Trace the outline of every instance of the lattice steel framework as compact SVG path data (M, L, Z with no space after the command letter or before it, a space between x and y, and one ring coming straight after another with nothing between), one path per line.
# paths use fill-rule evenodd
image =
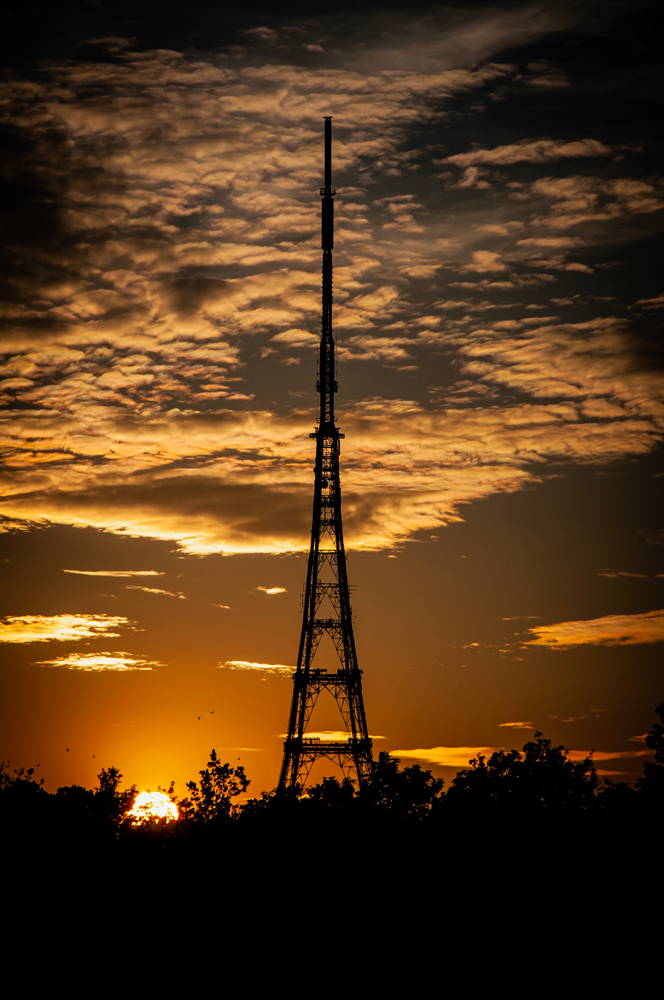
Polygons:
M328 758L340 766L345 776L352 777L360 786L367 781L373 771L372 742L368 735L363 701L360 670L357 664L342 526L339 463L341 433L335 424L334 397L337 389L332 321L333 285L334 195L331 185L331 117L325 117L325 185L322 189L322 329L317 390L320 394L320 422L310 437L316 440L316 449L312 530L305 591L302 628L289 723L279 784L280 788L303 786L317 758ZM307 736L307 728L319 695L326 690L336 699L348 736L343 741L329 741ZM331 637L340 662L338 670L314 669L312 664L321 640L325 633Z

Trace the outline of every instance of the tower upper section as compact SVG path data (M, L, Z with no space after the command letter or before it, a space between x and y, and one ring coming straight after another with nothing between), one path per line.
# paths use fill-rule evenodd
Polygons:
M319 428L316 433L325 437L336 436L334 409L334 394L337 390L335 375L335 349L332 325L333 290L334 206L334 192L331 186L331 165L332 121L331 117L325 117L325 151L324 186L320 191L322 199L321 212L321 242L323 254L322 267L322 308L318 390L321 396Z

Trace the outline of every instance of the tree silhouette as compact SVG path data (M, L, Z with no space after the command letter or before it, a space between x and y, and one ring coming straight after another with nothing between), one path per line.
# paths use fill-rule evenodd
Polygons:
M34 768L27 769L23 767L14 770L13 775L8 772L11 763L2 761L0 764L0 791L16 787L29 788L28 794L34 794L34 790L40 788L45 783L43 778L37 781Z
M421 846L420 831L430 830L437 838L449 820L459 823L465 839L472 827L485 832L485 820L504 819L505 845L512 839L517 826L535 820L540 835L554 818L554 832L582 818L617 837L657 826L664 809L664 702L655 709L659 719L644 739L654 758L646 762L635 789L623 782L598 781L591 756L573 762L564 746L555 746L538 731L522 750L496 751L488 759L480 755L456 775L446 795L442 794L443 782L416 764L400 770L400 761L386 752L380 753L370 781L358 791L349 780L326 777L316 786L264 792L241 807L236 801L250 785L243 768L221 762L214 748L198 780L186 783L188 797L177 803L173 783L162 791L180 806L180 822L153 817L136 827L128 814L137 786L121 790L122 773L115 767L103 768L94 790L71 784L50 795L35 777L35 768L14 770L0 762L0 803L3 829L19 847L47 842L60 848L82 849L113 845L121 837L126 849L151 850L150 844L181 850L189 843L202 844L199 835L224 828L228 843L297 845L309 836L336 841L354 827L377 834L388 828L409 835Z
M98 785L95 791L95 811L114 824L119 825L123 820L137 792L136 784L123 791L118 787L123 776L117 768L112 766L101 770L98 776Z
M372 778L367 787L361 794L365 801L379 810L390 813L393 817L423 819L431 810L432 806L441 793L444 783L442 779L435 779L430 771L423 770L418 764L399 770L400 760L383 751L379 755Z
M525 744L522 751L496 751L488 760L481 755L470 761L470 768L459 771L446 796L446 804L456 811L498 810L513 813L544 811L548 813L579 813L589 808L593 802L598 780L591 757L578 762L571 761L562 745L555 747L537 731L532 741Z
M200 785L194 781L187 782L186 786L191 796L182 800L180 807L181 813L186 820L200 827L211 828L225 824L235 813L236 808L231 800L245 792L250 782L245 775L243 766L232 768L229 763L221 763L214 748L210 755L207 768L200 771Z
M655 760L652 762L648 761L643 764L643 776L637 780L636 785L639 792L639 796L650 808L660 812L664 812L664 724L664 701L655 710L661 721L655 724L645 737L646 746L654 753Z
M107 841L116 839L125 819L125 815L136 793L136 785L122 791L119 786L123 776L117 768L112 766L101 770L97 777L98 785L92 790L79 785L61 786L52 797L54 821L63 836L75 836L79 834L93 841L98 840Z
M24 846L38 837L41 830L49 824L51 811L51 796L43 787L44 779L36 780L35 769L21 767L10 772L8 763L0 762L0 828L3 833L15 839L17 844Z
M74 784L75 785L59 787L54 797L55 810L60 822L64 822L71 826L77 826L88 825L97 819L95 792L82 786Z
M346 809L352 806L355 795L355 790L351 781L347 777L340 782L335 776L324 777L322 782L310 788L307 793L308 802L327 810L333 810Z

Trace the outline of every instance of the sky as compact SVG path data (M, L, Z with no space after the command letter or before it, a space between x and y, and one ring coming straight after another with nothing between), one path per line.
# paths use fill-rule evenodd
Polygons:
M296 660L312 503L317 349L320 333L320 198L324 116L333 115L333 184L336 189L335 300L344 526L365 706L374 745L449 780L474 756L523 745L537 730L578 759L593 751L599 774L634 783L648 754L643 740L663 695L664 604L662 283L661 45L651 4L630 2L337 4L327 14L303 4L126 3L9 3L2 35L2 260L0 561L2 565L0 759L37 770L49 789L74 783L92 786L101 767L118 766L128 782L151 790L174 779L180 796L215 747L223 759L246 767L253 795L277 783ZM322 734L341 731L333 699L312 720Z

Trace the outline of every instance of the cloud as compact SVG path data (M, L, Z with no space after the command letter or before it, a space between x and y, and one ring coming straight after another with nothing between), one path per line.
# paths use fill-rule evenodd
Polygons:
M464 768L468 767L470 759L476 759L479 755L489 757L498 750L493 747L434 747L429 749L395 750L389 751L392 757L403 759L411 759L443 767Z
M504 727L508 727L518 729L533 729L534 727L531 722L507 722L499 724L500 728Z
M512 144L495 147L491 149L477 149L466 152L452 155L439 162L455 164L461 168L482 164L506 166L521 162L542 163L567 158L584 158L610 155L612 150L599 141L592 139L585 139L569 142L562 140L545 139L533 140L524 139Z
M644 756L651 752L647 750L635 751L624 751L620 752L614 751L575 751L567 751L567 755L569 759L575 762L584 760L589 757L596 761L600 761L620 759L626 759Z
M278 32L265 26L259 27L244 30L243 34L255 37L262 41L276 41L278 38Z
M647 613L628 615L610 615L595 619L565 622L548 626L540 626L528 629L537 638L527 641L528 646L545 646L556 649L565 649L584 644L601 645L627 645L659 642L664 641L664 609Z
M635 365L629 341L618 321L577 324L547 323L513 334L489 324L465 331L424 330L423 343L455 345L464 366L464 397L477 386L476 405L427 408L412 400L370 398L349 406L339 414L347 438L343 444L345 529L350 548L385 548L421 529L434 528L459 518L459 505L498 492L510 492L536 480L534 469L559 456L568 461L593 462L649 451L661 436L660 374ZM19 477L6 480L0 513L16 522L88 525L126 535L162 538L189 552L286 552L307 549L310 529L311 410L276 415L268 411L220 409L213 413L177 410L136 418L105 409L92 427L83 414L62 423L41 412L18 415L7 428L18 454L30 451ZM29 456L63 438L74 447L82 437L91 453L53 467L40 466L38 476L32 476ZM479 395L495 386L506 388L525 401L494 406Z
M165 574L160 571L105 571L103 570L91 571L63 569L63 572L73 574L97 577L129 577L160 576Z
M296 666L289 666L278 664L273 664L261 663L250 661L243 661L233 660L222 663L218 663L218 668L223 669L225 668L236 671L254 671L279 675L286 675L290 676L296 670Z
M335 170L344 171L347 186L339 196L334 317L339 331L338 358L410 372L428 372L442 354L465 369L440 406L399 399L360 399L342 409L345 525L348 546L361 549L387 548L412 535L462 518L463 504L535 483L550 461L596 462L646 453L662 438L661 390L656 370L646 371L633 349L627 326L607 317L586 324L538 323L511 292L538 288L554 276L526 273L539 246L557 269L571 244L565 235L542 235L531 225L532 208L545 219L544 234L572 215L605 211L649 214L655 185L612 178L543 178L507 191L524 199L524 220L511 219L521 203L492 189L490 206L454 222L439 206L439 191L428 188L411 135L446 112L457 96L481 101L517 72L516 66L479 62L507 39L533 36L558 20L551 13L528 13L526 26L513 13L460 17L443 35L403 21L346 63L341 54L325 65L260 64L239 52L221 66L217 55L117 49L112 60L48 65L38 80L5 79L0 85L8 116L39 153L22 163L41 204L53 206L54 243L28 241L21 218L8 238L13 260L3 324L3 399L7 403L0 420L7 442L0 514L3 530L58 523L174 542L182 552L299 552L309 546L312 448L308 438L316 417L298 382L288 411L284 392L275 398L272 364L285 358L293 366L279 369L281 380L301 375L291 354L317 346L320 308L319 207L321 116L329 111L330 94L335 95ZM528 139L499 149L578 162L575 143ZM445 265L471 261L459 300L440 286ZM478 233L529 240L516 254L477 248ZM400 195L371 199L396 172L405 178ZM474 69L460 68L460 52L472 53ZM505 328L489 320L509 308Z
M349 736L347 731L309 731L305 734L307 739L313 739L325 742L344 742L348 740ZM284 734L282 738L286 738L286 734Z
M0 642L13 643L25 643L55 641L79 641L83 639L106 637L118 637L121 633L111 630L118 628L131 628L132 624L129 619L121 616L69 614L51 616L29 615L25 616L9 617L0 622Z
M600 709L590 709L591 716L585 714L577 717L571 716L567 718L561 718L556 715L549 716L550 718L555 719L563 723L569 724L584 720L590 717L596 718L604 710Z
M158 661L148 660L123 652L75 653L43 661L37 661L35 665L46 667L59 667L74 670L89 672L113 671L117 672L140 671L152 671L153 667L166 665Z
M353 46L346 55L347 64L356 67L361 64L376 72L395 71L405 75L407 71L415 69L433 72L448 68L475 64L512 46L525 44L562 27L566 20L558 9L533 4L504 11L496 7L470 10L437 8L437 12L415 17L412 8L404 8L405 16L380 8L379 20L371 27L379 42L375 47L363 44L360 51ZM517 67L511 65L510 70L515 73Z
M271 587L259 586L256 588L258 591L262 591L269 595L274 595L286 592L286 588L281 587L277 586Z
M278 333L271 338L274 342L283 343L294 348L306 347L311 348L318 348L320 344L320 335L313 334L306 330L294 328Z
M554 66L546 60L540 60L540 61L528 64L526 68L532 75L526 76L524 82L529 86L548 88L548 89L569 86L569 81L561 69Z
M322 730L320 731L308 731L304 733L305 738L319 740L322 742L344 742L349 739L349 735L348 731L330 730ZM369 738L373 740L385 739L385 737L378 735L370 734ZM284 739L287 738L287 734L280 734L280 738Z
M156 588L151 588L134 585L128 585L124 589L137 590L154 594L175 597L181 599L186 599L185 596L182 592L172 592Z
M613 415L647 420L649 427L647 433L653 433L658 437L664 424L664 410L660 401L664 380L660 372L639 364L623 321L608 317L577 324L546 322L518 335L506 336L504 331L484 329L468 335L466 345L460 345L461 352L471 357L486 359L481 366L467 365L466 371L479 373L483 381L495 382L534 396L585 399L594 405L613 403L616 409L597 410L592 415L601 418ZM638 425L645 432L645 424L602 424L607 435L605 443L625 432L632 433Z
M590 274L594 273L594 269L586 265L579 262L572 262L567 264L557 263L552 263L551 266L560 270L581 272L582 273Z
M529 246L553 248L564 248L573 247L582 244L582 240L572 237L538 237L536 238L525 238L517 241L517 246Z
M664 308L664 294L661 294L655 297L647 299L641 299L634 303L633 309L634 308L638 307L650 310L660 309Z
M542 225L555 229L566 229L586 222L607 222L636 215L647 215L660 211L664 206L664 196L660 185L626 178L608 179L596 177L572 176L568 177L545 177L534 181L530 187L530 196L540 197L554 201L548 213L533 219L533 225Z
M478 167L472 166L467 166L461 177L454 186L460 189L469 188L475 188L479 190L483 190L491 188L491 184L485 179L484 174Z
M403 759L410 759L437 766L454 768L458 770L467 768L471 759L477 759L480 755L487 758L501 749L492 747L436 747L427 749L397 750L389 751L392 757ZM601 761L619 759L629 759L646 755L650 752L646 750L642 751L606 752L602 751L565 751L567 758L574 762L582 761L589 757L594 760ZM515 724L507 723L502 725L517 725L524 728L532 728L523 723ZM597 772L605 774L618 772Z
M513 232L524 228L524 223L520 221L509 221L503 223L479 224L475 226L477 231L486 233L490 235L509 235Z
M426 280L433 278L439 266L435 264L429 265L420 264L422 265L415 265L411 267L407 267L402 270L402 274L417 280L421 279Z
M420 233L425 230L415 219L414 212L424 210L424 206L417 202L414 195L398 195L377 200L374 204L381 207L387 215L387 221L383 223L382 228L388 230L395 230L407 233Z
M622 577L647 579L647 574L633 572L617 571L619 572L608 571L601 572L597 574L602 577L613 578Z
M503 271L507 269L505 264L499 260L500 255L496 252L481 250L472 252L472 263L467 265L465 269L480 272L488 272Z

